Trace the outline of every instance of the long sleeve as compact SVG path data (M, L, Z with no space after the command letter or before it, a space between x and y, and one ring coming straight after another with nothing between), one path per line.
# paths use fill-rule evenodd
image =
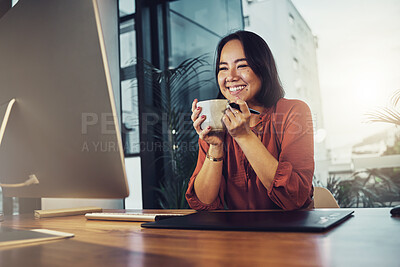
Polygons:
M313 128L311 112L306 104L303 101L289 100L294 105L278 105L273 120L276 135L280 148L280 152L278 156L278 167L272 184L268 191L268 195L274 203L283 209L288 210L292 210L306 207L312 202L312 181L314 170Z
M185 196L188 203L191 208L197 210L208 210L223 209L224 205L223 203L225 187L225 180L222 176L221 183L218 197L216 199L213 203L207 204L204 203L199 200L195 192L194 185L195 180L203 165L209 146L205 141L199 139L198 144L199 142L199 151L197 164L195 169L189 181L188 188Z

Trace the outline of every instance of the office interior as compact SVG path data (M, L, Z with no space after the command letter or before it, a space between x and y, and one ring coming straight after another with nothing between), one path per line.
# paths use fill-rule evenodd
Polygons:
M158 114L162 113L160 89L146 83L145 68L149 66L158 71L170 70L177 67L186 59L202 57L204 72L198 80L208 80L201 89L181 96L180 101L186 104L189 111L192 98L207 99L214 98L216 86L213 79L213 60L217 41L228 32L244 28L242 10L242 4L240 0L220 1L158 1L112 0L117 7L119 12L118 20L111 25L118 27L119 39L119 47L113 51L113 56L118 59L121 71L112 77L119 80L119 88L113 88L116 107L120 122L123 144L131 195L135 199L133 204L125 204L130 200L100 200L96 202L86 199L68 199L66 204L55 199L55 205L62 208L69 205L78 206L98 205L107 208L160 208L159 199L155 188L159 187L159 177L164 177L166 171L163 165L168 163L158 160L156 167L148 162L153 162L168 152L163 149L159 149L159 141L153 132L164 127L163 120L159 119L153 124L151 114ZM41 209L44 202L40 199L7 197L2 196L3 214L27 213L37 209ZM0 18L19 3L15 0L0 0ZM52 203L44 206L52 208ZM194 14L195 9L200 16Z
M197 98L201 100L215 98L216 86L213 73L213 63L216 45L219 39L228 33L239 29L262 30L261 26L254 24L255 19L250 14L253 9L268 3L285 6L282 22L303 26L300 32L312 37L302 39L296 35L287 35L290 40L286 45L296 45L296 42L314 43L314 38L290 0L280 1L207 0L180 0L176 1L158 0L111 0L118 9L118 19L114 24L119 35L118 44L113 56L119 60L120 72L113 77L119 81L119 86L114 88L115 104L119 115L128 180L131 194L128 198L119 200L100 200L96 202L82 199L60 202L56 199L52 200L13 198L2 197L3 214L22 213L30 212L35 209L46 208L87 205L92 203L108 208L141 208L150 209L163 207L159 190L163 177L171 176L170 162L161 159L169 155L174 146L165 147L163 142L168 126L162 116L154 115L166 113L163 104L166 95L165 84L154 86L148 82L148 71L164 73L177 68L186 60L200 58L203 63L202 72L196 79L201 89L182 93L178 99L189 110L192 99ZM316 114L320 114L319 93L314 81L309 87L312 92L296 92L302 88L286 88L289 96L306 100ZM295 83L289 73L298 69L302 60L301 55L286 62L292 65L280 73L284 80ZM14 6L18 4L18 0L0 0L0 18ZM314 74L313 65L316 69L315 48L313 46L306 66L311 66L309 72ZM326 149L323 143L318 143L315 148L316 153L322 157L321 162L325 160ZM187 149L197 150L196 143L187 144ZM277 45L272 40L270 44L273 50ZM316 121L322 125L323 119L318 117ZM279 49L277 55L279 63L281 57ZM281 36L271 34L276 40ZM318 163L315 175L319 174ZM330 176L322 171L322 176ZM306 95L311 95L308 100Z
M205 99L214 98L216 89L213 72L213 63L216 44L221 37L234 30L244 29L249 26L249 18L244 11L244 3L289 3L290 13L285 15L285 20L290 26L297 17L289 0L266 1L216 0L104 0L112 2L119 11L118 20L112 23L119 35L118 44L112 55L119 61L120 72L114 75L120 85L114 88L115 104L118 113L129 186L131 195L125 199L94 201L81 199L47 202L42 199L2 197L2 212L5 216L0 226L21 229L46 228L75 234L73 238L56 241L34 243L17 247L0 247L1 266L111 266L334 266L398 266L397 252L399 245L399 218L390 215L390 208L370 209L366 208L338 209L336 201L328 203L329 209L300 211L305 212L356 212L336 226L322 232L283 231L213 230L151 229L142 227L140 222L95 221L87 220L84 215L43 218L33 218L33 210L49 207L61 208L71 206L95 205L107 209L117 209L121 213L131 209L137 209L144 213L168 213L172 210L161 209L166 202L160 201L160 177L172 176L174 170L164 168L171 163L164 159L172 149L164 149L162 139L176 135L176 129L165 130L165 119L153 115L165 113L164 99L167 92L165 82L154 86L152 76L166 78L173 71L182 67L181 63L188 59L201 66L200 75L193 80L177 80L192 88L202 89L179 93L176 101L189 110L192 98ZM0 19L17 4L18 0L0 0ZM191 210L176 209L171 211L181 215L195 212ZM290 57L289 66L296 70L298 61ZM196 146L196 139L194 144L187 144L187 151ZM172 134L160 138L159 132ZM320 216L322 224L330 218ZM289 36L289 46L294 39ZM39 0L19 0L24 1L43 1Z

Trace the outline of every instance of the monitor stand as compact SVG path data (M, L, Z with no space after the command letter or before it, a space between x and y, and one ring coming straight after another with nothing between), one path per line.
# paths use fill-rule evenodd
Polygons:
M10 116L11 111L13 106L16 101L15 99L12 99L8 102L4 103L0 105L0 123L1 121L0 128L0 145L1 147L2 140L4 135L8 120Z
M1 121L0 128L0 148L1 150L1 145L4 135L8 121L10 117L11 111L16 101L16 99L11 99L10 101L0 105L0 123ZM29 179L22 183L14 184L4 184L0 183L1 188L2 187L20 187L27 186L33 184L38 184L39 182L37 178L34 174L30 175L29 174Z
M5 130L11 111L12 108L15 102L15 99L12 99L8 102L4 103L0 105L0 148L1 146L1 145ZM3 213L0 213L0 222L3 221Z
M16 99L11 99L11 100L0 105L0 150L1 148L1 144L3 139L13 106L16 102ZM35 174L31 174L25 182L13 184L4 184L0 182L0 187L5 188L5 187L10 188L30 186L30 185L39 184L39 181ZM74 208L73 211L76 214L84 214L88 212L100 212L102 208L95 207L94 211L92 206L90 210L88 210L88 207L84 207L80 208ZM3 213L0 212L0 222L3 221ZM60 212L60 210L54 210L55 214ZM29 202L32 202L32 198L29 198ZM48 211L48 217L51 211ZM39 203L39 210L41 205ZM40 202L40 197L39 200ZM36 210L36 205L35 208Z
M0 104L0 150L2 142L10 116L12 109L16 101L16 99L11 99L11 100L2 104ZM21 187L28 186L34 184L38 184L39 182L37 178L34 174L30 175L29 174L29 179L22 183L14 184L4 184L0 183L0 187L4 188L5 187ZM0 222L3 221L3 213L0 213ZM3 200L4 202L4 197Z

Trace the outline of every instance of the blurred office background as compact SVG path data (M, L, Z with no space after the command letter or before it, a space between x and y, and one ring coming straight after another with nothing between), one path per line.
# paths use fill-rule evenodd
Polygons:
M217 97L217 86L214 80L213 64L217 42L226 34L243 29L256 32L267 41L275 57L280 77L288 98L296 98L304 101L310 106L313 116L316 167L314 178L316 185L328 187L343 206L377 206L392 205L400 200L399 190L400 180L400 132L395 123L365 123L364 113L386 105L386 100L400 88L400 80L398 76L400 58L399 37L384 43L383 36L368 40L374 44L374 49L387 50L390 69L386 70L385 82L381 84L368 82L368 78L379 75L379 68L371 74L371 68L377 67L373 62L380 62L380 70L385 64L379 54L367 61L369 69L364 69L364 75L357 76L358 72L351 72L361 67L343 59L352 57L352 53L346 54L346 47L353 46L354 51L361 50L359 57L371 56L368 44L356 40L364 37L360 29L369 28L371 37L385 30L389 36L399 34L400 20L392 17L400 11L399 1L374 1L260 0L179 0L175 1L159 0L114 0L119 10L119 36L120 86L117 96L117 107L120 112L127 171L131 194L127 199L121 201L125 208L159 208L163 194L167 193L168 175L174 175L169 161L158 161L172 149L157 136L158 130L170 137L178 133L168 127L163 116L162 102L169 87L161 83L159 87L154 87L149 79L158 73L164 73L178 68L186 59L201 58L203 73L185 82L190 85L199 82L201 89L179 96L180 104L186 107L189 114L193 98L203 100ZM18 1L0 0L0 17ZM355 88L350 78L364 81L363 86ZM331 64L335 59L342 60L343 65L333 69ZM332 87L331 79L343 81L336 89ZM15 202L5 198L7 209ZM357 109L357 102L362 102L365 109ZM381 25L388 28L370 27L373 23ZM347 38L340 39L340 33L347 33ZM365 105L370 100L375 100L374 105ZM342 76L343 70L347 71L347 76ZM371 95L370 99L364 98L367 94ZM357 28L351 25L363 25ZM332 50L332 45L336 45L336 49ZM352 94L355 89L359 94Z

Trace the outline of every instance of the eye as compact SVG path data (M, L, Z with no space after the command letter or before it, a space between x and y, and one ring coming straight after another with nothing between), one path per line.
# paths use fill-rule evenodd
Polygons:
M225 70L229 69L226 67L221 67L220 66L219 71Z
M242 64L237 67L239 68L244 68L249 66L246 64Z

